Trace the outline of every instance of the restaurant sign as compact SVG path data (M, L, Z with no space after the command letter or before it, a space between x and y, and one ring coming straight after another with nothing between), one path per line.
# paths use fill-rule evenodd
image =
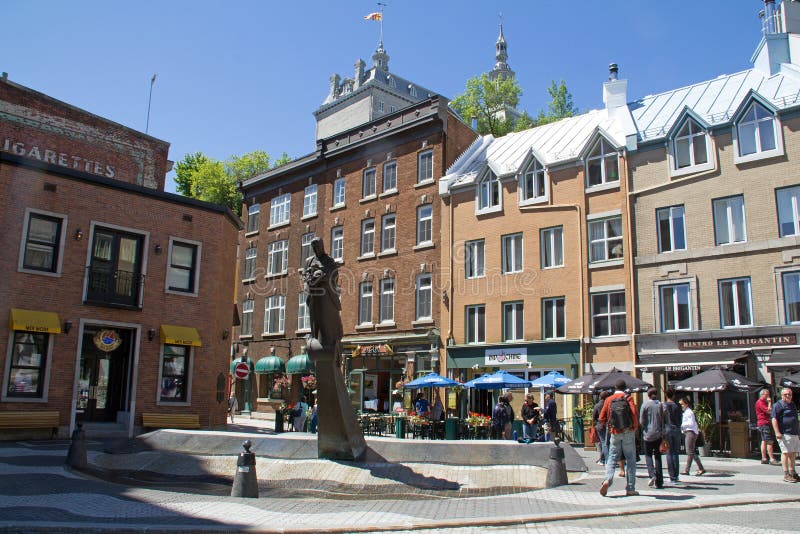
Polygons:
M678 340L678 350L718 349L733 348L743 348L767 346L775 346L794 345L797 343L796 338L796 334L782 334L784 335L764 336L756 336L729 338L701 339L696 339Z
M504 348L502 349L486 349L485 354L485 366L505 365L526 364L528 363L526 348Z

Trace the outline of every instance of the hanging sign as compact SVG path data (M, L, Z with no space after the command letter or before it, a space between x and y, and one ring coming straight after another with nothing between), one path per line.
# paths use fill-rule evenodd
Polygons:
M93 339L93 341L96 347L102 351L107 352L111 352L117 349L122 342L117 332L113 330L102 330L96 333Z
M502 349L486 349L485 354L485 366L505 365L526 364L528 363L526 348L504 348Z

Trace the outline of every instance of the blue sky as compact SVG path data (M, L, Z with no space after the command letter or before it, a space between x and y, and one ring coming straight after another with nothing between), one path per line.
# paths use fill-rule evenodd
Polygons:
M117 2L111 1L3 0L0 67L13 81L135 129L145 130L150 79L155 72L149 134L171 143L170 159L177 161L197 150L219 160L261 148L276 156L285 151L294 158L314 151L315 122L312 113L327 96L329 75L352 76L355 60L362 57L370 67L380 23L363 20L363 16L378 9L374 1L226 1L190 0ZM587 1L523 0L488 1L466 0L385 0L383 37L391 71L450 98L463 91L466 79L492 68L498 28L498 12L502 12L511 65L524 92L519 106L533 115L547 106L549 81L564 79L578 109L602 108L602 84L607 78L610 61L620 65L620 78L627 78L629 100L746 69L760 37L759 11L764 6L760 0ZM166 190L175 191L170 178Z

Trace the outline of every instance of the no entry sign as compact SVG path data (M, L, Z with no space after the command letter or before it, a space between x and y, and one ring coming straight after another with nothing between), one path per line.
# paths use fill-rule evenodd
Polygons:
M237 379L247 379L249 375L250 371L249 364L246 362L240 362L235 365L234 370L234 374Z

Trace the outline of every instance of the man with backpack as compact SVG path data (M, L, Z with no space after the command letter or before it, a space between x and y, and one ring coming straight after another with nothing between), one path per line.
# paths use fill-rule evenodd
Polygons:
M647 390L648 399L641 407L639 415L640 423L642 428L646 463L649 479L649 486L661 489L664 483L663 478L661 447L664 431L664 409L661 403L657 398L657 389L652 387Z
M606 464L606 477L601 486L599 491L602 496L606 496L609 488L613 482L615 470L615 464L624 458L626 470L626 496L635 496L640 494L635 490L636 474L636 452L635 435L639 424L635 404L631 396L625 392L626 382L621 379L616 382L614 393L607 398L601 412L599 420L604 424L608 424L610 433L609 454Z

